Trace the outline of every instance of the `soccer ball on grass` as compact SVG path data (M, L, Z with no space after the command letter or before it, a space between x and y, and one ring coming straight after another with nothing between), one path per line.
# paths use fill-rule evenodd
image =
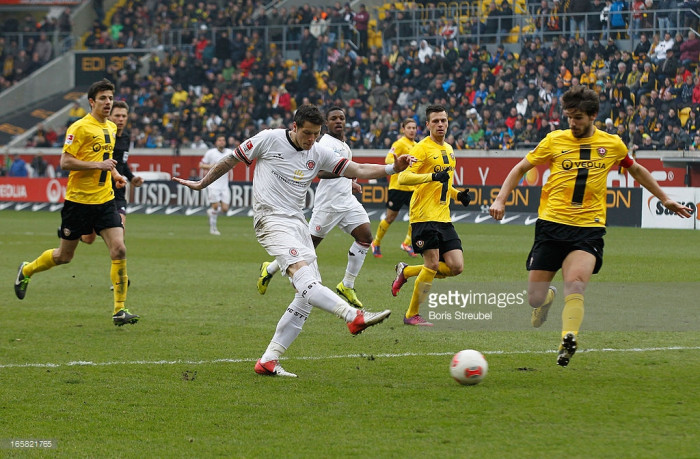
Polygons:
M474 385L480 383L487 374L488 370L488 363L482 354L475 350L468 349L459 352L453 356L450 367L450 372L453 378L462 385Z

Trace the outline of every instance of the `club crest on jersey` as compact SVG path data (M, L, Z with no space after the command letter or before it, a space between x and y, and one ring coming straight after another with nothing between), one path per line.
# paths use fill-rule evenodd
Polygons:
M67 145L71 145L73 141L75 135L71 134L67 136L66 135L65 144Z
M315 161L311 160L309 160L306 164L306 165L309 170L313 170L314 169L316 165Z
M295 257L298 256L298 250L294 248L293 248L289 250L290 255Z
M606 148L602 147L600 147L597 149L598 155L602 158L604 158L607 152Z

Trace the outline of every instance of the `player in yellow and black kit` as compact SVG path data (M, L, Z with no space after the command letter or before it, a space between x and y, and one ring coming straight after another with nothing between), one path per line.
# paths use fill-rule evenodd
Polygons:
M114 85L105 79L91 85L88 91L88 100L91 106L91 112L68 128L60 165L62 169L70 171L64 204L61 214L62 220L60 230L61 240L58 248L46 250L34 261L20 263L15 284L15 293L19 299L24 299L30 278L36 273L50 269L57 265L69 263L73 257L81 236L95 232L103 238L109 250L111 261L110 277L114 290L114 302L113 323L118 326L136 323L140 317L130 313L125 307L128 283L123 225L115 204L111 178L120 188L126 184L126 180L116 169L116 161L112 158L117 128L115 124L107 119L113 103Z
M398 183L398 177L396 174L390 176L388 191L387 208L385 218L380 221L376 235L371 245L373 255L376 259L382 257L380 245L383 238L389 227L397 217L400 210L403 206L410 206L410 202L413 192L414 186L402 185ZM417 131L417 126L416 121L412 118L405 118L401 125L404 135L392 144L391 148L385 159L386 164L393 164L394 160L394 153L397 157L409 153L416 144L415 139ZM411 244L411 228L409 224L408 231L405 239L400 248L413 257L417 257Z
M570 129L555 131L549 134L511 170L490 209L491 217L500 221L505 213L505 201L517 185L521 177L536 165L550 163L550 175L542 190L534 243L526 262L529 273L528 298L532 308L532 326L539 327L545 322L556 292L550 284L557 271L561 268L564 282L565 305L562 316L562 338L557 359L559 365L566 366L577 349L577 337L583 318L583 293L592 275L598 272L602 264L606 217L607 176L610 169L618 163L627 169L631 176L654 195L670 210L683 217L690 217L690 209L670 199L647 170L633 160L619 137L596 129L593 124L599 109L599 99L595 92L580 85L567 91L562 99L565 114L569 121Z
M411 200L409 218L412 229L412 241L414 250L423 255L424 265L409 266L405 263L401 262L396 265L397 276L392 284L392 293L395 297L409 277L417 276L410 304L404 318L404 325L431 326L419 313L420 305L426 298L432 286L433 279L459 275L463 269L463 258L461 242L452 224L449 207L451 199L456 199L466 207L470 201L468 190L460 191L452 186L455 163L455 158L452 146L445 142L445 137L449 124L446 109L439 105L432 105L426 108L427 128L431 134L416 145L410 152L417 160L399 175L399 183L403 185L417 185Z

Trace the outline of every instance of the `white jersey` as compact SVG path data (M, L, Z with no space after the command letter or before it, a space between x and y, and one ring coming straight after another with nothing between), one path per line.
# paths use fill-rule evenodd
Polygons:
M353 201L357 201L352 192L352 180L348 178L343 177L336 179L321 179L316 190L314 206L314 210L320 210L338 212L343 212L354 208ZM343 158L350 160L352 159L352 153L350 148L347 143L328 134L324 134L321 138L318 143L323 146L327 147Z
M205 154L201 160L202 163L207 164L213 166L217 164L221 159L228 155L233 154L233 150L226 148L220 152L216 147L211 149L207 150ZM229 187L228 173L220 177L215 181L209 185L210 188L225 189Z
M315 142L309 150L300 150L292 142L288 129L269 129L260 132L253 137L242 142L234 152L235 157L249 166L257 159L253 180L253 208L255 225L263 217L271 215L281 215L297 217L305 221L303 213L307 193L312 181L318 174L320 170L325 170L341 176L349 165L349 160L339 156L329 149Z

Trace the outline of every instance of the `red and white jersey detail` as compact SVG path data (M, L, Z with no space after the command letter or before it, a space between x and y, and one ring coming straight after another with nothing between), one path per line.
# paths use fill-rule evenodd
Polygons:
M352 194L352 180L348 178L343 177L336 179L321 179L316 190L314 206L314 210L321 210L339 212L350 210L354 208L353 204L356 199ZM352 160L352 153L350 148L347 143L328 134L324 134L317 144L329 148L339 156L348 160Z
M344 172L348 164L347 159L340 157L330 149L316 143L308 150L299 150L292 142L288 131L284 129L269 129L260 132L253 137L242 142L235 152L236 157L247 164L256 159L253 181L254 219L256 223L262 217L272 215L294 216L303 219L303 210L305 206L307 193L312 181L318 174L320 170L332 171L340 175Z

